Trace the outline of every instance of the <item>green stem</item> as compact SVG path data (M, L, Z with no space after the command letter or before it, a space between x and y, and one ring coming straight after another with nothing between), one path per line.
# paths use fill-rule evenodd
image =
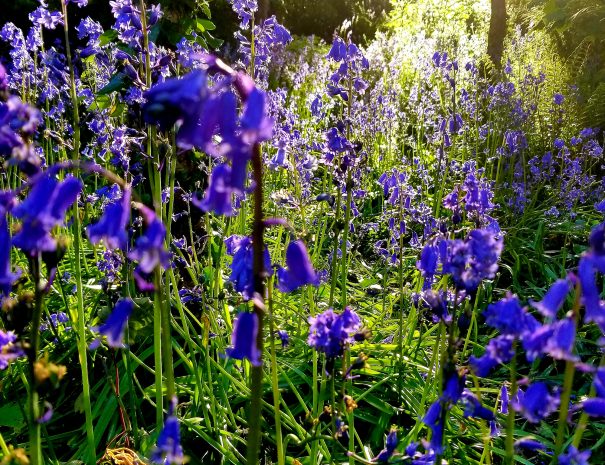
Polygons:
M77 308L78 312L76 326L78 337L77 345L82 377L82 395L85 418L85 425L88 449L87 464L92 465L96 464L96 452L94 432L92 420L92 411L90 397L90 387L88 375L88 350L86 342L86 330L84 309L83 286L81 264L81 245L82 230L77 204L73 207L74 227L74 252ZM74 69L71 56L69 37L69 31L66 0L61 1L64 24L65 47L70 79L70 95L72 103L73 143L72 160L79 161L80 137L80 121Z
M254 311L258 319L258 331L256 343L262 359L264 342L263 337L264 309L258 300L264 298L265 291L264 278L264 232L263 209L263 176L262 157L260 144L256 143L253 148L252 163L254 185L254 220L252 236L253 250L253 267L255 298ZM262 363L257 366L251 366L251 402L248 423L249 431L246 460L247 465L256 465L258 461L261 438L261 418L263 369Z
M506 430L506 462L510 465L515 463L514 450L514 438L515 416L515 411L512 405L512 401L516 397L517 391L517 357L516 352L517 341L515 340L513 344L513 355L510 366L510 377L511 387L509 396L508 411Z
M275 339L275 325L273 309L273 301L272 297L273 291L273 280L271 279L268 284L268 302L269 310L270 332L271 367L271 376L274 406L274 411L276 434L275 438L277 450L277 461L278 465L285 465L285 456L283 446L281 423L280 400L280 396L278 380L278 369L276 356Z
M28 413L30 446L29 455L32 465L43 465L43 460L41 446L40 422L38 422L39 414L39 396L36 378L35 377L35 367L40 346L39 329L42 313L42 298L41 275L41 259L39 254L31 261L35 287L35 302L34 311L31 324L29 362L29 391Z

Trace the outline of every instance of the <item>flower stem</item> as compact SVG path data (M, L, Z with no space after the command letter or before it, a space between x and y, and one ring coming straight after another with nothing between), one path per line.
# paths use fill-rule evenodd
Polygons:
M90 397L90 390L88 374L88 358L86 339L86 328L84 310L83 283L81 265L81 241L82 231L77 202L73 209L74 225L74 266L76 285L77 311L76 329L78 336L77 344L82 380L82 395L85 418L85 425L88 448L88 455L87 464L92 465L96 464L96 456L94 432L92 420L92 411ZM69 37L69 30L66 0L61 1L64 26L65 47L70 79L70 95L72 103L73 147L72 160L79 162L80 154L80 121L74 68L72 61Z
M285 465L285 456L283 446L281 423L280 400L280 396L278 380L278 369L276 356L275 339L275 327L272 296L273 290L273 283L271 279L268 285L268 302L269 310L270 332L271 358L271 376L274 407L275 427L276 431L275 436L277 451L277 461L278 465Z
M508 407L508 413L506 429L506 463L510 465L515 463L514 452L514 438L515 416L515 412L512 405L512 402L517 393L517 356L516 351L517 341L515 340L513 344L513 356L511 360L510 369L511 370L510 377L511 386Z
M43 465L43 461L41 447L40 423L38 422L39 414L39 396L35 374L35 366L40 346L39 330L42 312L42 288L40 280L41 278L41 260L40 255L38 255L30 261L35 285L35 303L33 315L31 323L29 357L29 387L28 412L30 444L29 456L32 465Z
M264 309L260 301L264 298L265 290L264 279L265 275L264 264L264 232L263 209L263 179L262 158L260 144L256 143L253 148L252 163L254 186L254 220L252 236L253 248L253 267L255 298L254 305L254 311L258 318L257 348L261 354L261 361L264 344L263 337ZM257 366L251 366L251 402L248 421L249 433L248 437L246 461L247 465L254 465L258 463L261 435L261 417L263 369L262 363Z

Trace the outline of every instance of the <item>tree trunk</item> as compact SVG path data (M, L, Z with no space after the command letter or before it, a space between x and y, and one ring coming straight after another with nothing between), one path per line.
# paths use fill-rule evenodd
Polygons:
M491 0L491 10L490 25L489 29L487 53L496 69L500 70L502 63L502 57L504 46L504 40L506 35L507 25L506 0Z

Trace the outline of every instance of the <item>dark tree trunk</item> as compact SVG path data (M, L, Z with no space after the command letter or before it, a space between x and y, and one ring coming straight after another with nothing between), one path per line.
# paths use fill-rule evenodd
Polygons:
M504 47L504 40L506 35L507 25L506 0L491 0L491 12L487 52L494 66L499 70L501 67L502 56Z

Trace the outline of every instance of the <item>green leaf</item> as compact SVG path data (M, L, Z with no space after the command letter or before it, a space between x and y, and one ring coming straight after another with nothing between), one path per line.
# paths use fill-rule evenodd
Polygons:
M17 428L21 427L25 427L26 423L23 417L20 409L17 403L11 403L0 406L0 426L7 427Z
M110 29L106 31L99 37L100 44L101 46L106 45L112 42L117 39L118 35L118 31L111 29Z
M118 73L112 76L108 84L98 91L98 95L106 95L111 93L115 91L118 91L126 87L130 80L124 73Z

